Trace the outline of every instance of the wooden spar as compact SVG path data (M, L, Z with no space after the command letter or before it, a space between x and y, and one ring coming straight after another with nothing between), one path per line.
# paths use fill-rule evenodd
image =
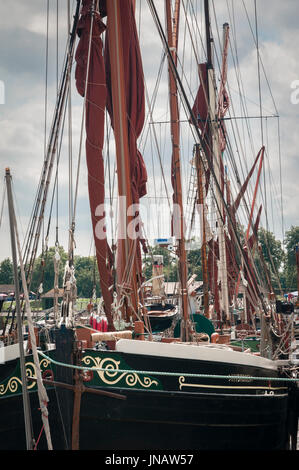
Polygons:
M296 263L297 271L297 297L296 308L299 309L299 243L298 243L295 248Z
M204 4L205 14L205 27L206 35L207 55L207 68L213 67L212 66L212 51L211 44L212 40L210 32L210 24L209 5L209 0L205 0Z
M209 117L212 139L212 148L214 167L214 173L217 181L216 188L217 224L218 233L219 255L220 264L219 267L219 277L221 284L220 307L221 311L220 314L223 314L227 321L229 320L229 307L228 296L227 273L226 247L224 229L224 207L223 200L224 196L221 192L221 171L222 157L219 142L219 133L218 124L216 121L217 109L216 96L216 88L215 75L213 66L212 49L212 41L210 26L209 0L205 0L204 4L205 10L206 35L207 51L207 57L208 61L207 66L208 84Z
M264 153L265 147L262 147L260 151L261 155L260 157L260 161L256 183L252 202L250 215L246 235L246 242L248 241L249 237L250 229L252 225L253 214L256 201L257 194L262 168L264 156ZM238 296L239 289L241 277L241 275L239 272L235 293L236 297Z
M128 216L128 208L132 206L132 194L130 184L131 180L130 175L130 163L126 105L125 82L123 57L122 38L121 32L122 24L122 19L120 13L119 0L110 0L106 2L107 8L107 22L111 68L112 97L114 118L114 129L116 148L117 169L118 179L118 192L120 200L120 210L119 227L121 235L118 240L118 257L120 257L117 270L117 276L118 284L122 284L122 275L128 267L130 259L130 254L134 248L133 244L136 243L136 240L130 240L127 233L127 228L129 223L132 218ZM136 262L133 262L131 275L127 283L132 288L133 294L131 299L133 308L137 313L137 293L136 270ZM127 311L127 321L129 314Z
M171 125L172 147L173 154L172 159L172 167L174 187L174 202L177 207L175 211L180 213L174 215L174 223L179 232L176 237L178 242L179 269L182 295L182 310L184 322L184 330L182 327L182 339L188 342L190 338L189 323L188 301L187 282L187 259L185 247L185 234L182 192L181 172L180 151L180 133L178 101L178 93L176 79L171 66L170 59L168 59L169 63L168 71L169 75L170 110L171 118ZM180 0L176 0L175 5L175 14L174 29L171 11L171 0L165 0L166 22L168 45L171 52L173 63L177 66L177 58L178 28L179 16Z
M203 171L203 166L200 157L200 146L196 144L196 151L195 158L197 173L198 200L201 213L201 225L202 243L201 254L202 262L203 284L204 311L205 316L208 317L209 315L209 295L208 272L207 250L206 239L205 214L205 207L204 209L205 201L204 192Z
M27 450L33 450L33 433L31 421L31 413L30 402L27 388L26 377L25 356L24 349L22 325L20 298L19 281L17 257L15 233L15 216L11 184L11 178L10 169L6 167L6 171L5 175L7 191L9 214L10 230L13 266L15 290L15 298L17 318L17 325L20 361L20 365L22 384L23 408L24 412L25 430Z
M262 167L263 164L265 147L263 146L261 150L260 162L257 179L255 187L253 199L252 203L250 216L246 234L246 240L247 242L249 238L250 228L252 224L253 214L256 200L257 194L260 178Z
M73 409L72 432L72 441L71 450L79 450L80 428L80 419L81 399L83 393L88 393L95 394L100 396L104 396L115 399L126 400L126 396L124 395L102 390L86 387L83 383L83 376L82 371L75 370L74 379L75 384L73 385L56 381L49 379L43 379L43 384L74 391L74 405ZM32 381L36 382L38 380L34 377L27 377L27 381Z
M178 45L178 39L179 35L178 32L180 13L180 0L176 0L175 5L172 29L173 27L172 36L172 44L176 51L177 51ZM177 64L177 58L176 53L173 57L175 64Z

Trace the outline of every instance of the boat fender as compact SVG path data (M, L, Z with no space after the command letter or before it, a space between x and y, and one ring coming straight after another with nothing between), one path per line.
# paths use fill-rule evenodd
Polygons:
M108 322L106 317L104 317L106 316L102 317L102 330L103 332L107 332L108 330Z

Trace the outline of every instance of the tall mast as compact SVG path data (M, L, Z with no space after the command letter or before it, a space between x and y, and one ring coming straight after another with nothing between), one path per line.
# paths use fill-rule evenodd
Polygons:
M168 59L169 65L168 69L169 81L170 104L171 124L172 148L173 155L172 158L172 171L174 190L174 202L179 213L174 214L175 222L179 229L178 244L179 269L181 286L182 300L182 309L184 324L184 328L182 328L182 339L186 341L190 340L187 285L187 259L185 245L184 213L183 208L181 173L180 150L180 127L179 120L178 93L176 79L175 75L172 70L170 59ZM174 19L172 18L171 9L171 0L165 0L167 39L173 62L177 65L178 26L179 20L180 0L175 0Z
M23 405L24 413L25 429L27 450L33 450L33 434L31 422L31 415L30 402L27 387L27 383L25 361L21 312L20 299L19 280L17 259L17 255L15 233L15 213L13 204L13 200L11 184L11 178L10 169L6 168L5 178L6 182L8 201L10 228L12 254L15 292L15 296L17 319L17 325L19 348L22 385Z
M220 266L219 267L219 277L221 284L220 306L221 312L227 321L229 318L229 306L228 295L227 272L226 246L224 228L224 215L223 196L220 192L222 187L221 180L222 157L220 149L218 128L219 124L216 120L217 112L216 87L215 75L213 65L212 46L213 40L211 35L209 5L209 0L205 0L204 4L205 10L206 37L207 53L208 94L209 108L209 118L212 142L212 149L214 165L214 172L218 183L215 187L216 191L217 221L217 226L219 249Z
M137 242L128 238L127 229L129 223L132 218L128 216L128 208L132 206L132 196L130 184L130 162L128 135L128 129L126 107L125 80L124 71L123 52L121 32L122 23L123 19L121 18L119 0L110 0L106 3L107 9L107 27L109 31L108 35L111 65L112 99L113 103L114 123L114 128L116 147L117 168L118 180L118 192L120 199L120 214L119 225L121 236L118 240L118 256L121 256L120 264L121 266L118 273L118 283L122 282L120 277L128 267L130 260L130 253L134 255L134 249L133 244ZM133 260L132 273L129 283L133 290L132 301L133 310L137 311L137 304L136 264Z
M205 214L205 193L204 170L203 165L200 156L200 145L197 144L195 147L195 160L197 172L198 201L199 206L201 211L201 230L202 240L201 257L202 263L203 285L204 312L204 313L207 318L209 314L209 296L208 273L208 267L206 238L206 228L205 223L206 219Z
M298 243L295 248L296 261L297 271L297 297L296 308L299 309L299 243Z

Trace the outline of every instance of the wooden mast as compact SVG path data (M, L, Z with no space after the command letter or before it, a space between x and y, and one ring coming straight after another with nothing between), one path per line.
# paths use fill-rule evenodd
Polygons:
M198 200L199 208L200 206L201 226L202 243L201 252L202 268L203 280L203 289L204 309L204 313L207 318L209 315L209 295L208 272L207 249L206 231L205 222L205 186L203 177L204 173L203 165L200 158L200 146L197 144L195 147L195 159L197 174Z
M185 234L182 189L181 174L180 149L180 133L177 84L175 75L172 70L170 58L168 60L169 64L168 68L170 101L171 126L172 146L173 152L172 167L174 187L174 202L178 210L179 214L174 214L175 224L179 230L179 236L177 237L178 245L179 268L182 297L182 309L184 325L182 329L182 340L187 342L190 338L188 302L187 281L187 259L185 245ZM171 0L165 0L167 39L173 62L176 67L177 63L178 29L180 6L180 0L175 0L175 9L174 18L172 18L171 9Z
M125 81L123 56L122 37L121 31L122 25L122 21L120 10L119 0L110 0L106 2L107 10L107 28L109 31L109 45L111 68L112 97L114 118L114 129L116 148L117 169L118 179L118 192L120 200L120 205L119 232L121 235L118 239L118 254L121 258L117 275L119 284L122 280L121 277L128 266L130 258L130 253L134 253L134 249L133 245L137 241L129 239L127 232L128 225L132 217L128 217L128 208L132 206L132 194L130 184L130 164L127 117L126 106ZM136 269L136 263L133 261L131 277L130 275L129 284L132 289L133 294L131 299L133 310L137 311L137 292ZM129 320L130 313L127 309L127 320Z
M6 168L5 176L6 182L8 202L9 213L10 231L14 278L15 298L17 318L17 327L19 348L21 377L22 381L22 388L23 404L24 416L25 430L27 450L33 450L33 432L31 420L31 412L30 401L27 388L27 383L25 362L25 358L23 337L22 324L20 300L19 278L18 269L16 244L15 229L15 214L13 202L13 198L11 184L11 178L10 169Z
M296 308L299 309L299 243L298 243L295 248L296 261L297 271L297 297Z
M219 271L219 277L221 284L221 297L220 295L221 312L227 321L229 318L228 286L227 283L227 270L226 249L224 227L224 216L223 195L220 193L221 189L221 161L222 157L220 149L218 128L219 124L216 120L217 113L216 110L217 105L216 100L216 83L213 65L212 48L212 44L213 40L211 36L209 6L209 0L205 0L204 4L205 12L206 35L207 53L208 96L209 110L209 119L212 137L212 149L214 165L214 172L218 183L215 188L216 190L217 220L218 239L220 264Z

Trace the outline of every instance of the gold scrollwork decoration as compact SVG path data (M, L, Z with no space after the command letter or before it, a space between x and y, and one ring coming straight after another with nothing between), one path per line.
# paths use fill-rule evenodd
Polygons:
M96 370L99 377L105 384L110 385L114 385L118 383L124 378L126 383L129 387L134 387L137 383L144 388L149 388L152 386L158 386L158 381L154 380L149 377L145 377L141 378L136 372L131 372L127 371L120 373L119 370L120 361L117 361L111 358L106 358L102 359L99 357L85 356L83 359L84 364L87 366L94 364L93 368L105 369L104 371Z
M19 386L22 386L22 380L18 377L15 376L10 378L6 384L0 384L0 396L4 396L5 394L10 393L12 394L18 392ZM25 364L26 376L27 377L32 378L36 378L36 371L35 364L32 362L28 362ZM40 362L40 367L42 368L46 368L50 362L48 359L42 359ZM27 385L27 389L30 390L36 385L34 381L30 381Z
M8 382L5 387L4 383L0 385L0 394L1 396L5 395L9 390L10 393L14 393L18 390L19 384L22 385L22 381L17 377L12 377Z
M179 379L180 390L182 390L183 386L184 386L185 378L184 376L180 376Z

